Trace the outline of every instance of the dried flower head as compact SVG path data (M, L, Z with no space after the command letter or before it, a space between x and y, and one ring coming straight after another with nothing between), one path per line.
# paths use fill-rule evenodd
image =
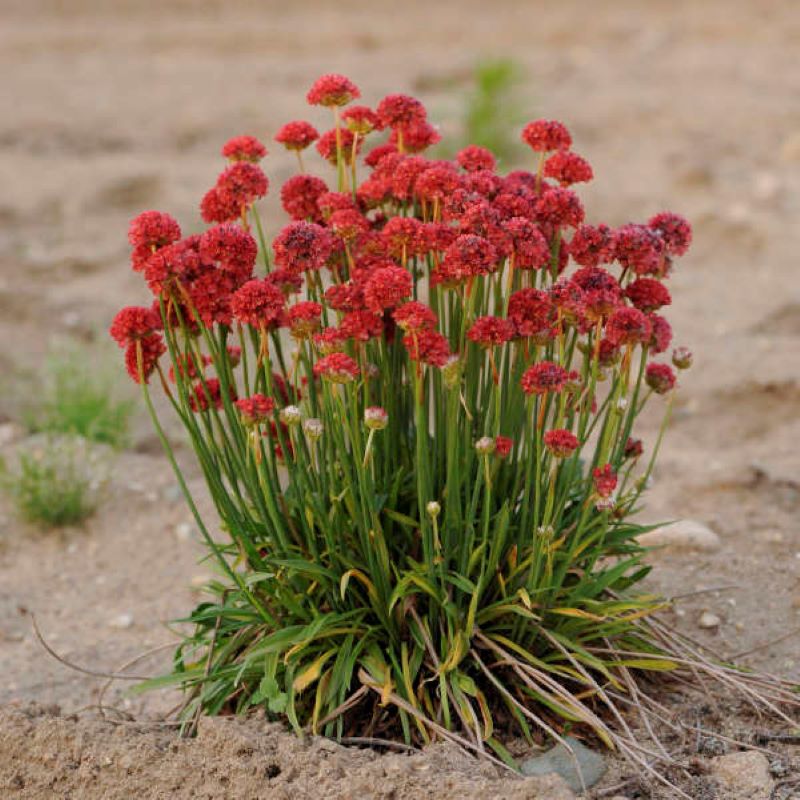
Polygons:
M292 427L298 425L302 422L302 413L299 407L295 405L287 405L279 411L279 418L281 423L288 427Z
M691 350L685 346L681 346L674 349L672 356L672 361L676 368L683 370L690 368L693 362L693 355Z
M496 448L496 442L494 438L488 436L484 436L477 440L475 444L475 449L481 456L488 456L495 452Z

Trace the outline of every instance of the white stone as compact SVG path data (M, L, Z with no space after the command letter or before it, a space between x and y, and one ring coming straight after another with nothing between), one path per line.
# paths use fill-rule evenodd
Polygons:
M769 772L769 763L764 754L754 751L732 753L712 759L711 764L712 773L726 791L724 796L733 800L769 800L774 785Z
M698 621L699 628L708 629L716 629L721 623L721 619L716 615L708 611L704 611L701 615Z
M124 613L119 615L118 615L109 621L109 626L118 629L127 629L132 627L134 622L134 618L132 614L128 613Z
M667 547L708 551L718 550L721 544L719 536L705 524L696 520L684 519L669 525L665 525L643 534L638 537L639 544L650 547Z
M193 528L191 524L186 522L178 524L175 529L175 536L180 541L188 541L192 538Z

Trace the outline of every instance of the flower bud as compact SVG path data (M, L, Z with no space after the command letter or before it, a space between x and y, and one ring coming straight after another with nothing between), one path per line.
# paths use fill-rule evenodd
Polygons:
M436 501L429 501L426 506L426 511L429 516L435 519L440 514L441 508L440 504Z
M369 407L365 409L364 416L364 421L367 428L371 430L382 430L388 426L388 413L381 407Z
M306 435L310 440L315 441L319 439L322 435L324 430L324 426L321 420L316 418L309 418L303 422L303 429Z
M299 408L294 405L289 405L282 409L279 414L280 421L287 426L293 426L299 424L302 419L302 414Z
M673 352L672 357L672 361L675 367L679 369L687 369L692 366L693 359L693 355L690 349L686 347L677 347Z
M475 448L478 453L485 456L492 454L496 448L496 442L494 438L486 436L479 439L475 444Z

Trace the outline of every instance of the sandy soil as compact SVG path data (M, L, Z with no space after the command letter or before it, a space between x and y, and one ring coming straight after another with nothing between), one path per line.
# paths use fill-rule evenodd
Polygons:
M583 193L592 219L617 224L669 207L693 219L697 243L672 280L675 339L694 348L697 366L682 379L681 401L655 477L648 513L652 518L689 517L710 525L723 540L716 553L656 553L653 587L681 598L671 621L725 655L747 652L746 663L790 677L800 678L799 636L763 647L800 626L800 292L796 278L800 200L800 84L797 79L800 19L793 0L554 3L492 2L389 3L121 1L110 3L0 0L0 332L6 346L0 352L0 415L14 419L14 371L36 365L53 335L93 336L122 304L146 300L144 290L126 266L127 219L145 207L169 209L189 230L199 226L196 204L219 170L218 147L230 135L249 131L268 139L285 120L309 114L301 98L311 80L323 71L344 71L359 83L368 102L396 89L417 92L446 133L457 131L471 69L478 55L508 55L521 62L529 79L519 93L528 115L561 118L571 127L577 147L594 165L598 181ZM29 701L60 704L67 713L96 703L102 682L69 671L41 652L23 610L34 611L48 638L68 659L112 670L143 651L171 640L165 623L188 610L205 575L173 479L143 422L133 450L119 457L105 503L84 528L55 535L37 533L17 523L7 505L0 505L0 699L0 761L21 758L26 738L40 736L59 754L69 740L75 768L66 757L52 760L53 781L2 787L3 794L24 797L304 797L307 790L242 778L243 783L185 783L219 743L210 733L193 756L163 732L141 734L136 747L160 754L164 787L118 765L103 779L88 758L109 736L130 737L105 727L12 710ZM361 754L357 780L330 784L330 797L454 796L445 783L386 784L394 793L370 794L379 775ZM164 711L174 697L127 697L114 685L104 699L136 715ZM291 174L292 163L277 152L266 163L274 186ZM458 796L520 796L489 781ZM136 668L149 674L165 667L169 655L162 651ZM696 622L706 609L722 618L717 630L700 630ZM273 731L257 747L291 750ZM273 198L268 205L272 232L282 223ZM250 770L250 763L230 771L231 781ZM655 416L644 429L652 438Z

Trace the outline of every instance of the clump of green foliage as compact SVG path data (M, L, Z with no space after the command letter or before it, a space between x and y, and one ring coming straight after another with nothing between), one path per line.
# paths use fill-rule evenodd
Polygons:
M80 436L90 441L120 448L128 444L131 418L134 408L133 401L121 395L118 382L119 374L110 361L106 350L98 348L89 353L75 343L64 343L53 349L46 360L43 380L40 389L41 399L30 406L23 412L24 422L31 432Z
M77 524L83 521L93 513L96 506L94 485L86 465L86 447L76 440L47 438L41 445L19 454L16 468L10 468L0 461L0 482L11 497L20 516L27 521L45 527L59 527Z
M489 149L502 161L511 162L520 153L520 145L514 135L515 127L523 118L514 98L522 73L520 66L511 59L500 58L480 61L474 69L474 87L467 99L464 123L464 143L480 145Z

